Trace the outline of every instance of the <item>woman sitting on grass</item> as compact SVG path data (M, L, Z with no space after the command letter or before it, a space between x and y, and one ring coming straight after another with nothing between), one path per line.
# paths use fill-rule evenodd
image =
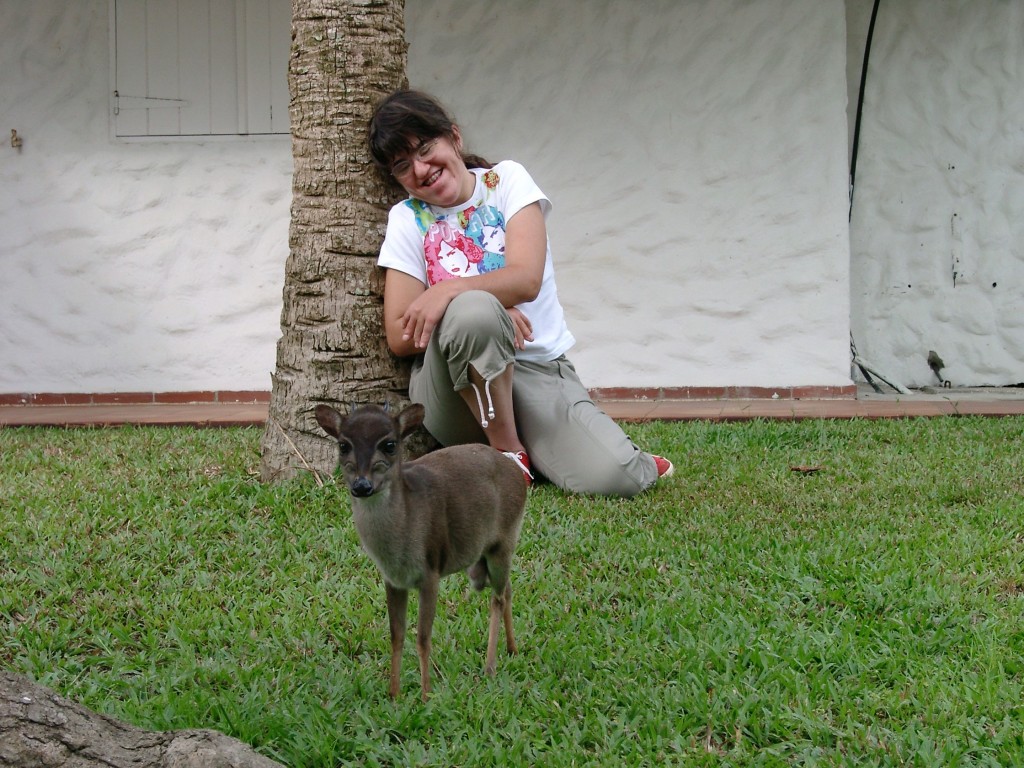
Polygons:
M552 205L521 164L507 160L494 165L464 151L460 130L437 100L419 91L400 90L384 99L372 115L368 137L371 156L381 172L397 181L410 197L392 208L378 262L385 269L384 322L388 345L396 356L415 356L409 398L426 406L425 428L444 446L485 441L519 464L529 484L534 470L565 490L628 497L645 490L673 471L672 462L639 450L613 421L596 407L565 354L574 343L559 302L545 221Z

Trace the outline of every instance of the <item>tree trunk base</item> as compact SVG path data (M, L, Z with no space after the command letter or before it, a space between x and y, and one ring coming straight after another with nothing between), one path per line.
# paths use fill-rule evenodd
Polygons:
M0 765L22 768L52 767L59 768L213 768L281 768L280 764L255 752L252 748L239 741L212 730L187 730L167 732L146 731L90 710L20 676L3 670L0 674Z

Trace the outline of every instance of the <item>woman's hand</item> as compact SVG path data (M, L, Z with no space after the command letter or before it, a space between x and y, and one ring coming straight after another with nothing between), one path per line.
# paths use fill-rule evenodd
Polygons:
M515 334L515 348L521 350L525 349L525 341L533 341L532 325L528 317L524 314L516 307L510 307L505 309L513 323Z
M456 293L445 289L445 283L441 283L424 291L409 305L401 319L403 341L411 341L415 348L421 350L426 348L433 330L440 322ZM525 342L533 340L532 324L527 316L516 307L505 308L512 322L515 335L515 349L525 349Z
M411 342L417 350L425 349L428 343L433 329L439 324L456 293L453 289L455 281L444 281L425 290L409 304L400 320L403 341Z

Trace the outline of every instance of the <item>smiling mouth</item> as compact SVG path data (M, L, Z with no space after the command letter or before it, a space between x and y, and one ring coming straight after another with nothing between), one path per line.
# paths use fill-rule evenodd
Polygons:
M428 187L435 183L438 178L441 174L443 170L439 170L430 175L422 184L423 187Z

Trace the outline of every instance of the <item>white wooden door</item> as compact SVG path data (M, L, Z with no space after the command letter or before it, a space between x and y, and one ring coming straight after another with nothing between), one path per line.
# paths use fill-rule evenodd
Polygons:
M290 47L290 0L114 0L114 113L116 137L281 134L289 132L287 70Z

